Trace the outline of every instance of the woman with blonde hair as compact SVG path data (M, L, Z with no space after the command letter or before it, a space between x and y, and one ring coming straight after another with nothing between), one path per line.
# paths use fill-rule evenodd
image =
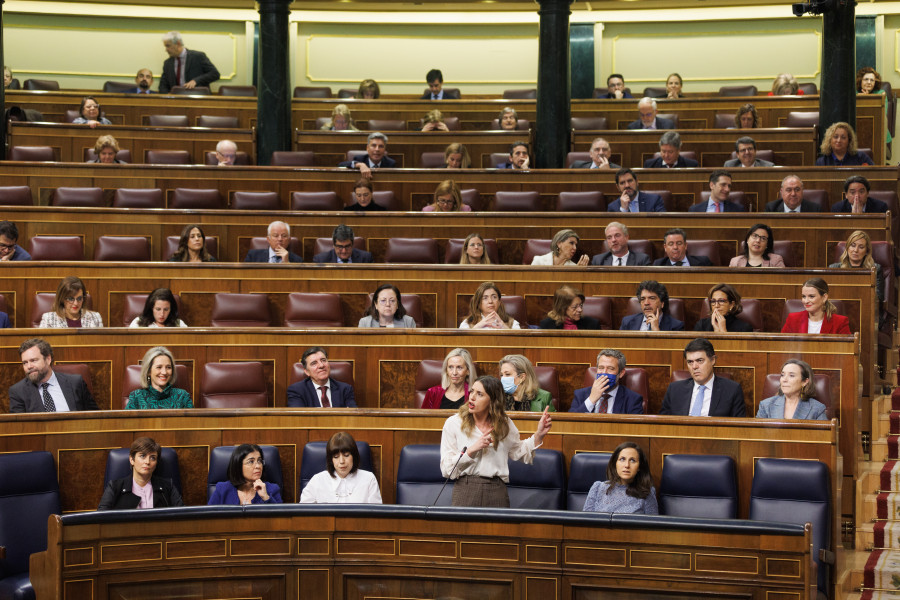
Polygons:
M464 240L459 264L477 264L490 265L492 262L486 250L486 245L484 239L477 233L471 233Z
M483 282L476 290L470 302L470 309L469 314L459 325L459 329L521 329L520 324L507 313L501 299L501 293L495 282Z
M825 132L820 148L820 155L815 162L815 166L871 166L875 163L867 154L858 151L857 136L852 126L845 122L835 122Z
M839 262L829 264L829 268L847 268L876 269L876 291L879 302L884 301L884 286L883 271L881 265L875 261L872 255L872 244L870 236L864 231L856 230L850 234L846 242L844 251L841 256Z
M95 158L86 162L94 163L109 164L125 163L117 158L117 154L120 149L117 141L112 135L102 135L96 140L94 148Z
M545 408L554 413L555 409L551 404L552 400L550 393L541 388L532 364L527 357L519 354L512 354L503 357L499 362L499 372L501 384L505 395L505 409L509 411L525 411L542 412Z
M531 263L532 265L553 266L588 266L589 258L588 254L583 254L577 264L571 260L575 255L577 248L577 244L580 239L579 235L572 229L563 229L556 233L551 241L551 252L547 254L535 256Z
M331 114L331 118L322 125L320 130L325 131L340 131L344 130L353 131L358 131L360 130L356 127L349 108L346 104L341 103L335 106Z
M772 91L768 94L771 96L796 95L803 95L803 91L799 89L799 84L795 77L789 73L781 73L773 80Z
M539 324L539 329L590 330L601 330L601 323L595 318L583 315L583 309L585 297L581 291L568 285L563 285L555 291L553 307L545 318Z
M425 206L422 210L424 212L470 212L472 208L462 202L461 193L458 185L452 180L445 180L438 185L434 193L433 203Z
M167 348L160 346L151 348L147 351L141 361L141 388L132 391L125 409L184 409L193 408L192 400L189 393L182 388L174 387L177 377L174 356Z
M442 113L437 109L432 109L421 119L420 130L424 132L433 131L439 131L448 132L449 130L448 126L444 123Z
M672 73L667 77L666 82L667 99L677 99L685 97L682 92L683 82L682 77L677 73Z
M421 409L459 409L468 397L471 386L477 378L477 371L470 354L465 348L455 348L446 355L443 362L441 373L441 384L427 389Z
M451 168L455 169L471 167L471 158L465 146L459 143L452 143L445 148L444 155L444 168Z

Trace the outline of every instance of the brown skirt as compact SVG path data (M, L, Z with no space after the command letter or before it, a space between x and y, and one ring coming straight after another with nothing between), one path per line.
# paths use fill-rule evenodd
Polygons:
M452 495L452 506L481 507L495 507L510 508L510 503L506 483L499 477L485 477L470 475L462 475L455 483Z

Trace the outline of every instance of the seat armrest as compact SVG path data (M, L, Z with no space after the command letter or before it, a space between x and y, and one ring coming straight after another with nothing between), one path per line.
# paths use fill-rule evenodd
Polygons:
M823 563L831 565L835 565L835 553L823 548L819 548L819 560Z

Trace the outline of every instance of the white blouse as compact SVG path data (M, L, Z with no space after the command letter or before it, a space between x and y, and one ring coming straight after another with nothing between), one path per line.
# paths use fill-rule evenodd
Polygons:
M534 256L531 265L544 266L554 266L554 256L552 252L542 255L538 255ZM563 266L577 266L576 263L571 260L567 260Z
M509 482L508 459L519 460L527 464L532 464L535 449L540 446L535 446L534 435L521 441L519 432L512 420L508 418L509 432L506 438L500 441L496 450L491 446L482 449L472 458L466 453L462 453L462 448L475 444L482 435L475 426L468 436L462 432L462 419L457 413L446 420L442 430L441 447L441 471L443 476L455 480L462 474L489 477L499 476L504 482ZM459 459L458 466L454 469Z
M460 324L458 328L461 329L469 329L471 328L467 320L463 320ZM513 319L513 323L510 329L521 329L519 322Z
M348 503L361 504L365 503L382 504L382 499L376 478L373 473L358 468L356 473L350 473L344 478L332 477L326 469L314 475L301 493L300 503Z
M812 334L817 334L821 333L821 329L825 320L824 318L818 321L808 320L808 329L807 333Z
M130 328L135 328L142 327L138 324L140 316L134 318L128 326ZM189 327L186 323L179 319L178 322L177 327ZM158 327L162 327L154 321L146 327L151 328Z

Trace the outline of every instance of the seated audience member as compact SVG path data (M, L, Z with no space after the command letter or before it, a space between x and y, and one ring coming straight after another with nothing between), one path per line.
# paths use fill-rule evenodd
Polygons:
M444 123L441 111L437 109L432 109L420 120L420 131L424 132L435 131L449 132L448 126Z
M105 487L97 511L160 508L184 505L181 495L170 479L153 475L158 464L161 447L156 441L148 437L141 437L134 440L128 452L133 475L109 481Z
M661 137L659 143L660 157L647 159L644 163L644 168L679 168L698 167L699 163L695 160L680 156L681 140L680 135L675 131L667 131Z
M332 237L333 243L333 249L315 255L313 259L313 263L373 263L373 257L370 252L358 249L353 246L355 237L352 228L343 224L339 224L333 231Z
M357 155L348 161L342 162L337 166L353 169L358 169L363 177L370 179L372 175L371 169L376 168L392 168L396 167L396 162L387 155L387 150L386 146L388 139L385 134L378 132L372 132L367 138L367 146L365 155Z
M856 80L857 94L885 94L885 90L882 87L882 79L879 73L873 67L862 67L857 71Z
M684 94L682 93L683 81L681 76L677 73L672 73L667 77L666 84L667 99L676 99L683 98Z
M541 389L534 369L527 357L517 354L511 354L503 357L499 362L499 369L500 381L503 388L505 400L505 410L510 411L523 411L542 412L546 410L554 412L551 395L548 391Z
M459 329L520 329L520 323L508 315L501 299L501 293L495 282L483 282L476 290L470 302L469 315L459 324Z
M205 235L201 227L195 224L190 224L185 226L181 233L178 244L178 248L174 254L167 260L170 262L215 262L216 258L210 254L206 247L205 239Z
M467 236L464 241L459 264L483 264L488 265L492 263L486 251L484 239L477 233L472 233Z
M625 86L624 77L620 74L615 73L608 76L607 83L608 93L599 97L602 99L615 99L634 98L629 92L625 90Z
M301 358L301 363L309 377L289 386L287 390L287 407L316 407L331 408L343 407L356 408L354 389L351 385L330 378L330 365L325 348L316 346L306 349Z
M709 289L708 298L711 316L700 320L695 324L694 331L713 331L721 333L737 332L748 333L753 331L751 324L736 317L743 309L740 295L735 288L728 284L720 283Z
M304 488L301 494L300 503L307 504L349 503L354 504L381 504L382 500L377 480L372 472L360 469L360 457L357 445L353 437L345 432L338 432L331 437L326 446L326 469L314 475Z
M803 199L803 183L800 177L792 174L785 177L782 182L780 190L780 198L767 203L765 207L765 212L781 212L788 213L792 212L815 213L821 212L820 207L816 204L810 201Z
M518 129L518 118L517 111L511 107L504 107L501 111L498 117L498 121L500 126L500 129L509 131Z
M356 99L378 99L380 96L380 88L376 81L372 79L364 79L360 84L356 95Z
M237 155L237 145L232 140L222 140L217 143L215 153L218 166L234 166Z
M522 441L516 426L506 413L504 395L501 382L493 376L482 376L473 383L469 402L444 422L441 439L441 475L455 481L452 494L452 506L495 507L509 508L510 504L506 484L509 479L508 460L519 460L529 464L533 463L535 449L541 446L544 438L551 428L552 419L546 408L540 418L533 436Z
M666 286L654 280L645 280L640 283L636 291L636 297L640 304L642 312L624 317L619 330L648 331L683 331L685 327L683 322L672 317L669 313L669 298Z
M571 260L575 255L577 248L577 244L580 238L574 230L568 229L564 229L556 233L551 241L551 252L543 255L534 256L531 265L558 266L587 266L590 260L588 255L583 254L577 264Z
M443 89L443 79L442 72L438 69L430 69L426 75L426 82L430 90L425 92L420 99L427 100L460 99L460 94L458 90L447 91Z
M255 444L241 444L234 449L227 470L228 481L218 482L213 493L208 501L208 505L232 505L267 504L282 503L279 486L273 483L263 482L262 477L265 463L263 457L261 448Z
M596 266L610 265L615 266L650 266L650 260L646 254L630 251L629 244L629 235L627 227L623 224L618 222L612 222L605 228L605 234L608 251L592 256L590 264Z
M825 405L814 398L816 390L811 367L804 361L797 359L789 359L783 364L780 375L780 385L777 395L764 399L760 403L756 417L761 418L827 420Z
M95 157L87 162L91 163L108 164L123 164L125 163L117 158L117 154L120 149L117 141L112 135L104 135L99 137L95 143L94 149L95 153Z
M597 357L597 376L591 386L575 390L573 399L569 412L609 414L644 414L642 396L620 384L625 375L626 357L622 352L612 349L602 349Z
M708 257L702 256L687 255L687 237L685 231L679 228L675 228L667 231L664 237L664 249L667 256L653 261L653 266L712 266L712 263Z
M630 130L649 129L654 129L658 130L665 129L675 129L674 121L664 118L657 117L658 109L656 99L645 97L638 101L639 119L632 122L626 128Z
M774 163L757 158L757 148L755 140L748 136L744 136L737 139L735 143L735 148L738 158L728 160L724 163L724 167L728 168L743 167L773 167Z
M452 180L445 180L438 185L434 193L433 203L423 207L422 212L470 212L472 208L463 203L459 186Z
M127 402L126 409L184 409L193 408L193 404L189 393L182 388L174 387L177 377L174 358L171 352L165 347L160 346L148 349L141 361L141 388L132 391Z
M92 129L98 125L110 125L113 123L101 115L101 109L99 103L91 96L85 96L82 101L79 110L79 116L71 122L74 124L88 124Z
M153 75L151 70L147 68L142 68L137 73L135 79L136 87L125 91L124 93L139 94L155 94L156 92L150 89L153 82Z
M743 388L739 384L729 379L715 377L714 372L716 357L713 346L706 338L697 338L687 344L684 350L684 357L692 379L671 382L666 391L659 415L734 417L746 417Z
M882 201L875 198L869 198L870 184L866 178L858 175L848 177L845 181L843 186L844 194L844 199L832 205L831 212L836 213L850 213L854 214L873 213L886 213L888 210L887 204Z
M444 163L443 168L458 169L462 168L466 169L471 167L471 158L465 146L459 143L452 143L445 148L444 155Z
M607 465L606 481L596 481L590 488L583 508L583 512L594 512L636 514L659 515L656 491L653 485L649 464L640 446L632 442L623 442L614 451Z
M289 251L288 247L290 243L290 227L285 223L281 221L274 221L267 227L267 240L269 248L249 250L243 262L269 263L298 263L303 262L301 257Z
M574 161L569 168L604 169L621 169L621 166L610 162L611 150L609 143L603 138L598 137L593 140L589 153L592 160L582 161Z
M61 412L91 410L99 410L83 378L79 375L57 373L52 369L53 351L50 343L38 338L27 339L20 345L19 352L25 377L10 387L9 392L9 413L42 412Z
M497 166L498 169L505 169L528 170L530 161L528 143L521 141L516 141L511 144L509 150L509 159L507 162Z
M31 260L31 255L17 244L19 233L17 227L14 222L3 220L0 224L0 261L22 261Z
M145 327L188 327L178 316L178 307L173 293L167 288L158 288L149 294L141 314L133 319L128 326L132 328Z
M540 329L587 330L601 330L601 324L597 319L583 315L583 306L586 298L581 291L568 285L563 285L555 291L553 307L545 318L539 324Z
M737 111L734 118L735 128L742 129L761 128L762 126L761 118L757 110L753 104L748 103L741 106Z
M706 204L701 203L693 205L689 208L689 212L703 212L710 213L733 212L745 212L743 207L736 203L729 201L728 199L732 186L732 177L729 171L721 170L714 170L709 177L710 197Z
M829 264L828 268L850 268L875 269L876 285L876 291L879 302L884 302L884 286L883 271L881 265L873 260L871 238L865 231L857 230L850 234L846 242L844 251L839 261Z
M620 168L616 173L616 185L620 193L620 197L609 203L607 208L608 212L666 212L661 195L644 192L640 192L637 175L630 168Z
M9 67L4 66L4 88L9 89L13 81L13 75Z
M772 230L768 225L760 223L751 226L745 234L743 252L730 260L729 267L785 267L783 257L774 253L774 235Z
M373 201L374 193L374 187L372 182L366 178L361 178L354 183L354 195L356 202L351 205L345 206L343 210L348 211L361 211L365 212L380 211L388 210Z
M768 95L771 96L796 95L803 95L803 91L799 89L799 84L795 77L789 73L781 73L773 81L772 89Z
M359 131L352 117L349 107L342 103L335 106L332 111L331 118L319 128L323 131Z
M828 298L828 284L822 278L812 278L804 283L801 289L801 300L806 310L789 314L782 329L782 333L820 333L851 334L848 317L836 313L836 308Z
M455 348L446 355L443 362L441 373L441 384L427 389L422 409L447 409L458 410L468 399L470 387L478 377L476 368L469 352L462 348Z
M84 284L78 277L68 276L61 281L57 290L54 303L54 311L44 313L39 324L38 328L92 328L103 327L102 317L99 313L84 309L84 304L86 292Z
M852 126L845 122L835 122L825 132L819 149L820 155L815 161L815 166L871 166L875 163L867 154L859 151L857 142L858 138Z
M398 328L416 328L416 322L406 311L401 301L401 295L399 289L391 284L382 284L375 291L372 297L372 303L368 308L365 316L360 319L358 327L363 328L375 328L379 327Z
M5 312L0 311L0 329L10 328L14 327L10 320L8 314Z

